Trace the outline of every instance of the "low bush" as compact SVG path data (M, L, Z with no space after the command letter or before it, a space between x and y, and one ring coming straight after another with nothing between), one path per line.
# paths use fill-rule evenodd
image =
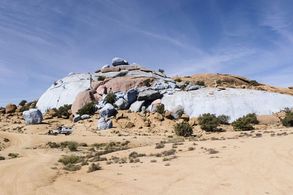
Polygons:
M19 154L17 153L10 153L7 155L11 158L15 158L19 157Z
M157 104L156 112L160 114L164 114L165 112L165 108L164 104L159 104L158 106Z
M281 120L282 124L286 127L293 127L293 112L291 111L287 111L285 117L282 119Z
M82 115L86 114L91 115L93 115L96 111L96 106L94 105L97 105L93 102L92 102L90 103L89 103L85 105L80 109L78 110L77 114Z
M5 160L5 157L1 156L0 155L0 160Z
M22 100L19 104L19 106L26 106L24 105L28 102L26 100Z
M247 131L252 130L254 129L253 124L257 124L260 122L257 119L256 114L254 113L250 113L252 114L248 114L242 117L237 119L237 120L232 123L232 125L234 129L234 130Z
M81 169L81 166L79 165L71 164L67 164L66 167L65 165L63 169L69 171L76 171Z
M224 124L225 125L229 124L230 117L226 115L220 115L217 117L220 123L220 124Z
M98 76L97 80L99 81L103 81L107 78L104 76Z
M79 145L77 142L73 141L64 141L66 142L61 142L60 145L62 148L66 148L66 147L71 151L77 151L77 149Z
M217 131L218 129L219 124L220 126L220 121L216 116L216 115L208 113L204 114L203 114L198 117L198 121L200 126L202 130L209 131Z
M189 123L185 122L180 122L182 123L178 123L174 125L174 130L176 135L186 137L191 136L193 134L193 130L191 125Z
M64 156L57 161L59 162L66 166L67 165L72 164L76 164L81 162L82 161L82 157L74 155L66 155Z
M153 84L152 83L151 79L147 79L143 81L143 85L147 87L149 87Z
M107 94L104 100L105 104L106 103L114 104L117 99L116 95L112 92L111 92Z
M205 86L205 82L203 81L196 81L195 85L196 83L196 85Z
M70 116L71 105L66 104L62 106L55 110L57 113L57 117L60 118L67 118L67 120Z
M182 79L178 77L174 79L176 82L182 82Z

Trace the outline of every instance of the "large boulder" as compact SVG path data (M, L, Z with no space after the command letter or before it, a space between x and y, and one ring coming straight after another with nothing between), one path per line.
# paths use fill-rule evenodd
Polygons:
M13 113L16 111L17 107L15 104L8 104L7 106L6 104L5 112L6 114Z
M127 61L124 59L118 57L114 57L112 60L112 65L115 66L124 65L128 65L129 64L128 61Z
M218 115L228 115L230 118L230 122L249 113L255 113L258 115L270 115L279 111L287 107L292 107L293 103L293 96L269 92L246 89L233 89L229 88L220 91L216 88L203 88L193 91L185 92L183 91L174 93L173 95L166 95L162 98L162 102L165 106L165 110L171 111L179 105L180 105L184 108L184 112L191 117L197 117L202 114L206 113L210 113Z
M89 88L90 88L90 81L93 76L92 74L72 74L64 78L53 83L53 84L39 99L37 103L37 108L41 110L42 113L51 108L58 108L66 104L73 104L74 101L76 97L80 92L84 91Z
M109 117L113 116L117 114L117 111L112 104L108 103L99 111L101 117Z
M109 129L113 127L112 121L107 119L103 117L101 117L98 121L97 127L98 125L98 130L104 130Z
M144 90L146 91L139 92L137 100L139 101L143 101L143 100L147 101L151 101L162 98L163 95L162 94L161 95L159 91L151 90Z
M27 111L24 111L23 113L23 117L24 119L26 124L40 124L42 122L43 118L41 111L38 109L31 109Z

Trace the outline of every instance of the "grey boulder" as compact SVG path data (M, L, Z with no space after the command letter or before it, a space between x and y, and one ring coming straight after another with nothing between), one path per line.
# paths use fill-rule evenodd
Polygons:
M145 102L146 101L137 101L132 104L131 105L129 109L133 112L140 112L142 107Z
M127 91L124 97L124 99L129 103L127 104L131 104L137 100L138 92L138 90L136 89L131 89Z
M127 109L128 107L128 102L123 98L119 98L114 104L118 109L123 110Z
M86 114L82 115L81 118L83 120L91 118L90 117L90 115Z
M112 60L112 65L114 66L125 65L129 65L128 61L127 61L124 59L118 57L114 57Z
M31 109L27 111L24 111L23 113L23 117L24 119L26 124L40 124L42 122L43 118L41 111L38 109Z
M107 103L100 111L100 116L103 117L110 117L116 115L117 112L113 105L109 103Z
M144 100L147 101L151 101L162 98L163 96L159 91L151 90L147 90L140 92L138 95L138 96L137 100L140 101Z
M202 86L189 84L189 85L186 86L185 90L188 91L197 90L201 88L202 88Z
M107 118L101 117L98 121L98 129L100 130L104 130L109 129L113 127L112 121L110 120L105 119Z
M184 115L184 110L183 106L179 105L180 106L176 106L171 112L172 117L175 119L177 119L181 117L182 115L183 113Z

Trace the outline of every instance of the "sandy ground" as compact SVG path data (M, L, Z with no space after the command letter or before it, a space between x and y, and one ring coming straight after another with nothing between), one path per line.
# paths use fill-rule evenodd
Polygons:
M216 136L227 138L225 140L187 141L178 146L176 154L177 158L170 161L164 161L160 158L148 156L140 159L142 163L134 163L103 165L101 170L88 173L85 167L75 172L68 172L58 169L53 169L61 155L67 153L66 151L56 150L45 148L39 146L50 141L56 141L73 140L90 144L111 141L127 140L135 142L134 147L128 150L115 152L115 155L126 155L133 151L142 152L147 154L159 151L153 146L164 138L144 136L135 138L119 136L113 137L90 135L55 136L32 134L24 134L0 131L0 138L8 138L10 141L6 148L0 152L3 157L11 152L20 154L19 158L0 161L0 194L19 194L23 195L40 194L79 194L200 194L290 194L293 190L293 129L275 130L275 136L271 136L271 132L264 133L260 136L239 137L240 133L227 132ZM206 150L211 148L219 152L211 154ZM171 148L171 144L167 144L163 150ZM150 162L155 158L157 162ZM194 147L192 151L187 148Z

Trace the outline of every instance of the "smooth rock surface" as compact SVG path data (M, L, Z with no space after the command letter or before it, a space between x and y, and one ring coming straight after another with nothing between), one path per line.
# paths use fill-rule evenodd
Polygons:
M255 113L258 115L269 115L275 112L277 112L286 107L293 107L293 96L261 91L245 89L234 89L228 88L225 90L219 91L215 88L203 88L195 91L183 92L177 92L172 95L166 95L162 98L162 102L165 106L165 109L171 111L177 106L181 105L184 109L184 112L191 117L196 117L202 114L206 113L210 113L218 115L224 114L230 116L230 121L233 121L238 118L249 113Z
M140 112L143 105L145 101L137 101L132 104L131 105L129 109L133 112Z
M100 112L100 116L103 117L109 117L114 116L117 112L113 105L112 105L109 103L108 103L98 112Z
M98 120L98 125L97 125L99 130L104 130L109 129L113 127L112 121L111 120L107 120L107 119L103 117Z
M140 92L138 95L138 96L137 100L142 101L142 100L151 101L158 99L159 99L163 96L160 93L160 92L153 90L147 90Z

